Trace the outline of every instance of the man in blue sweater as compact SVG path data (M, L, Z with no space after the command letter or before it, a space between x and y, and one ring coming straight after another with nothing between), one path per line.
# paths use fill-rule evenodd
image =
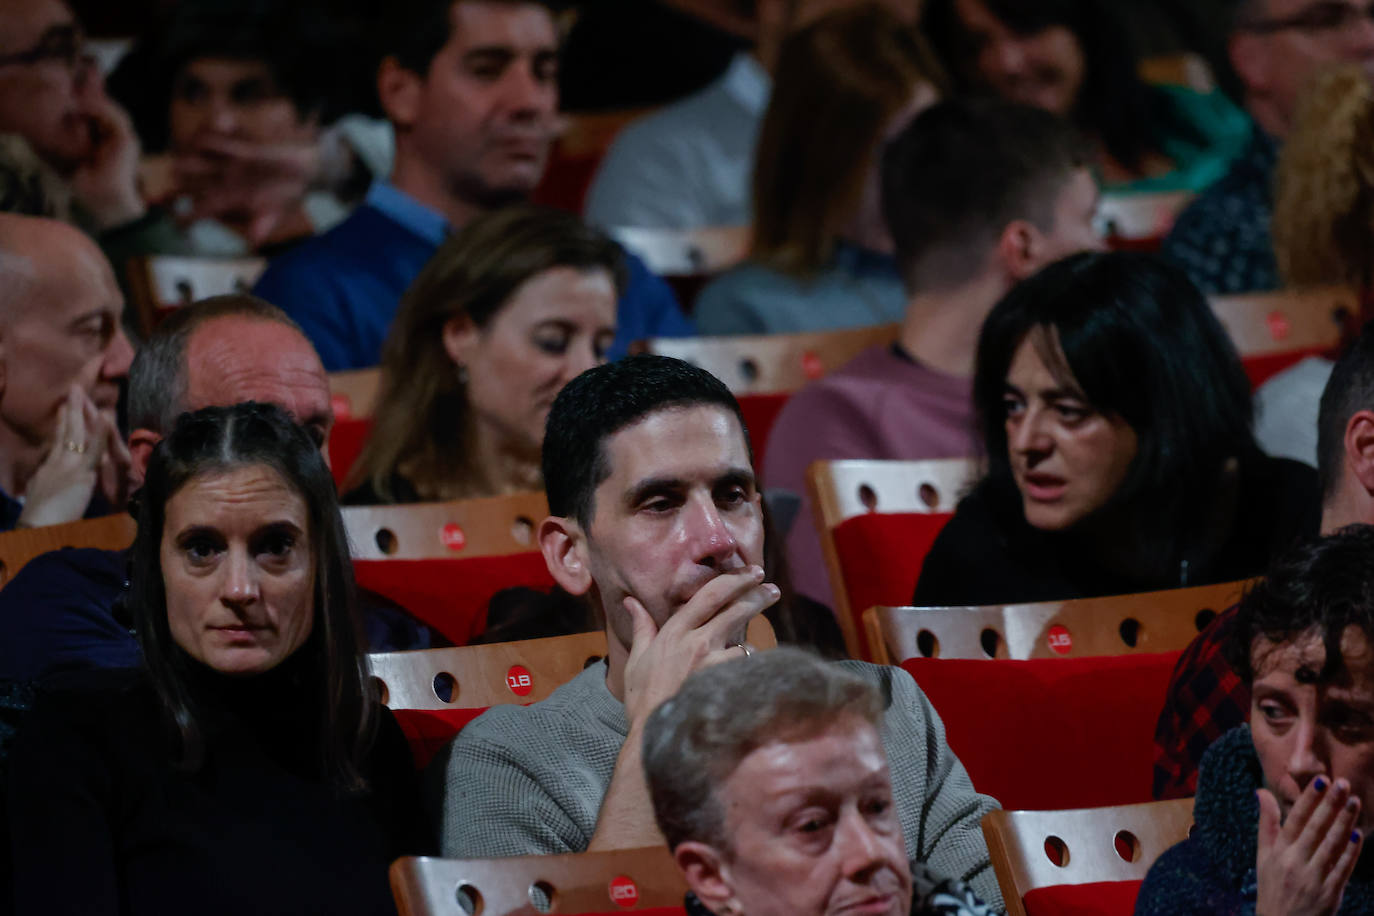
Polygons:
M402 293L447 235L476 216L529 195L541 179L558 128L557 33L551 10L540 0L422 0L397 10L377 78L378 97L396 133L395 165L389 180L375 182L363 204L339 226L276 260L260 280L254 292L281 307L304 329L329 372L375 366ZM611 356L622 355L630 342L641 337L685 335L693 332L668 286L631 255L629 282L619 304L617 337Z

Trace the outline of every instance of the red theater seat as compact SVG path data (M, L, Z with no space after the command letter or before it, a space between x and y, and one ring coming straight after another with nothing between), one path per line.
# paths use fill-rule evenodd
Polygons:
M548 592L554 583L540 552L527 552L506 555L413 560L354 560L354 572L359 586L382 595L440 633L455 645L465 645L485 629L487 605L496 593L509 587L524 586Z
M872 513L847 519L832 530L836 559L843 571L843 586L849 610L860 639L864 658L873 658L875 651L862 624L862 611L875 606L906 605L910 603L926 557L939 534L953 513Z
M1116 881L1074 885L1059 885L1034 889L1025 894L1022 901L1027 916L1132 916L1142 881Z
M997 798L1006 809L1063 809L1125 804L1150 800L1153 734L1168 682L1179 651L1126 656L994 661L934 658L910 658L901 664L914 678L944 720L949 745L966 767L977 791Z
M359 457L371 432L373 422L371 417L338 419L330 433L326 448L330 463L330 469L336 485L342 495L346 478Z

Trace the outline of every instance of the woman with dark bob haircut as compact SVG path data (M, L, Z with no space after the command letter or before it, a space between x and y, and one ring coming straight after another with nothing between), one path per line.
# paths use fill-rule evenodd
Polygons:
M133 547L130 603L145 662L139 670L89 672L41 697L14 746L9 796L17 913L395 913L386 871L395 856L425 851L413 762L399 728L368 687L359 638L347 542L328 469L309 435L277 407L250 403L183 414L171 436L156 446L137 503L138 533Z
M993 310L980 331L973 396L986 458L986 475L963 501L927 556L913 601L920 606L943 606L1068 599L1228 581L1257 575L1297 537L1316 533L1319 502L1316 474L1303 464L1262 455L1252 438L1249 385L1238 356L1202 294L1178 270L1152 255L1090 252L1056 262L1012 290Z

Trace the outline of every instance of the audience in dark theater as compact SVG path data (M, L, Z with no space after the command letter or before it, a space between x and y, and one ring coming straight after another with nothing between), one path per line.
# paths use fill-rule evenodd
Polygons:
M250 403L187 414L153 451L138 504L129 601L142 652L143 668L94 672L52 688L35 707L13 751L8 797L18 912L238 913L393 912L385 868L395 856L426 851L415 772L400 729L366 686L348 547L331 477L315 442L280 408Z
M557 128L557 32L551 10L539 0L425 0L392 9L384 57L376 79L379 100L395 131L395 163L389 179L375 182L354 214L331 231L277 259L256 285L254 292L282 308L303 327L329 371L376 366L402 295L449 233L462 228L476 216L527 197L541 179ZM619 303L617 354L623 354L631 341L651 336L671 336L691 331L670 288L632 255L627 258L629 278Z
M5 0L0 5L0 916L205 913L653 912L664 916L1202 914L1313 916L1374 913L1374 864L1363 855L1374 763L1374 0Z
M1151 86L1139 76L1139 59L1117 3L1107 0L929 0L923 23L951 61L951 69L971 88L981 88L1011 100L1040 107L1073 121L1096 146L1094 167L1106 189L1138 191L1199 190L1217 180L1246 141L1249 128L1245 117L1221 92L1200 93L1186 86Z
M561 387L587 368L604 363L615 333L616 298L625 285L622 252L613 241L572 215L515 205L478 218L443 244L404 296L383 352L381 384L372 436L350 478L357 486L345 502L371 504L471 498L541 488L540 450L547 413Z
M1236 580L1259 574L1298 537L1316 532L1318 495L1314 473L1295 461L1265 457L1252 439L1249 385L1236 352L1205 300L1180 271L1147 254L1080 254L1058 262L1012 290L990 313L979 338L973 395L988 470L931 548L912 601L917 606L955 606L1096 596Z
M722 275L703 290L694 305L694 318L701 334L785 333L894 322L901 318L906 299L881 210L880 167L885 143L946 90L943 72L919 34L881 6L860 4L835 12L786 38L776 68L777 85L762 123L753 178L753 241L749 261ZM844 145L806 142L820 118L851 139Z
M805 495L804 474L812 461L850 458L901 459L964 457L976 452L971 391L975 347L984 318L1001 296L1017 283L1059 257L1103 245L1093 226L1098 197L1086 150L1072 129L1047 113L1013 103L951 101L922 112L888 147L883 164L882 199L908 295L898 341L866 350L838 370L800 390L783 409L773 430L763 474L766 486ZM834 603L815 527L798 523L788 534L787 557L797 591L826 606Z
M1323 68L1340 62L1356 63L1374 78L1374 22L1363 5L1351 2L1312 3L1307 0L1235 0L1230 4L1232 26L1227 45L1229 62L1245 92L1244 105L1254 122L1249 143L1220 180L1202 192L1180 216L1164 244L1163 253L1180 264L1204 293L1233 293L1276 288L1281 285L1270 238L1274 176L1279 147L1291 129L1301 92Z

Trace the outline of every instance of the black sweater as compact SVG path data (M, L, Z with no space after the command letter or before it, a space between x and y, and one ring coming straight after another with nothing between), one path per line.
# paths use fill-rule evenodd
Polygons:
M912 605L938 607L1044 601L1123 594L1237 580L1263 574L1273 559L1300 538L1317 534L1320 518L1320 495L1315 471L1299 462L1260 456L1241 465L1236 515L1227 540L1207 556L1193 556L1186 570L1180 566L1170 577L1156 580L1132 580L1102 568L1073 532L1044 532L1026 523L1018 490L996 494L984 483L963 500L925 558Z
M96 671L73 677L41 697L17 738L9 773L8 801L18 914L309 914L395 914L386 869L395 856L427 852L412 758L394 718L385 709L365 768L371 791L361 796L342 796L323 780L318 748L319 714L311 714L300 674L290 662L254 679L230 679L200 668L196 688L207 738L205 763L193 773L175 766L175 743L146 674L138 671Z

